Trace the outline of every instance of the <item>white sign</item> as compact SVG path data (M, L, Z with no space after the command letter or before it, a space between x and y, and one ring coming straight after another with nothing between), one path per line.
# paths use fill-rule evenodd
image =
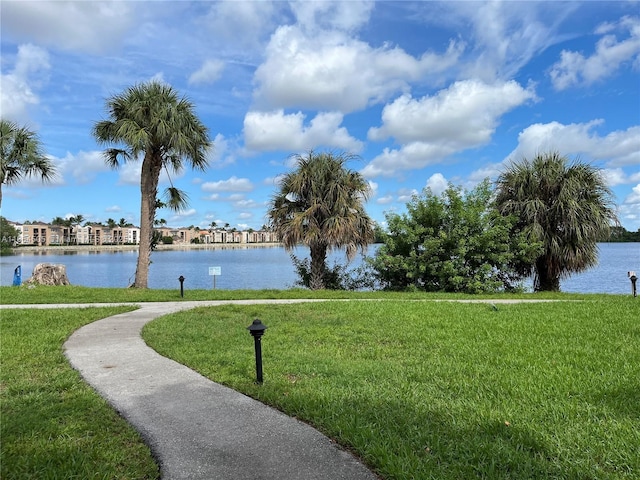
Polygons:
M217 276L221 275L221 267L209 267L209 275L213 276Z

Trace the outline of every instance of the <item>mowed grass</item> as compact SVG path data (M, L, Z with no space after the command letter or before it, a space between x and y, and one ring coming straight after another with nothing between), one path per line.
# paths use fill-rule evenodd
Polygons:
M96 320L132 309L128 307L52 310L0 310L0 361L1 365L0 378L0 478L5 479L154 479L159 477L158 468L139 435L93 390L82 380L78 372L72 369L63 353L63 343L75 329Z
M307 289L267 290L194 290L186 289L182 298L179 289L171 290L164 289L100 288L73 286L41 286L31 287L24 284L20 287L0 286L0 304L48 304L94 303L109 302L113 303L138 302L173 302L211 300L218 301L250 299L352 299L356 298L367 299L377 298L388 299L476 299L475 295L415 292L410 293L371 291L355 292L327 290L311 291ZM495 294L490 298L559 299L580 299L589 298L589 295L579 294L541 293L531 294L524 293L519 295L507 294Z
M284 305L236 306L201 308L164 317L145 326L144 338L154 349L216 380L312 424L354 452L385 479L615 479L640 478L640 304L635 298L618 296L587 296L588 300L551 303L497 304L497 311L489 305L431 301L361 300ZM256 386L253 341L246 328L256 317L269 327L262 340L265 384Z

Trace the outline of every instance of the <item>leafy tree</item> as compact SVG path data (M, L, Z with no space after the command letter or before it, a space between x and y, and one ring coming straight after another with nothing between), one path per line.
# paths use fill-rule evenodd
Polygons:
M157 192L160 173L163 168L167 172L180 172L183 167L183 160L187 160L192 168L204 171L208 165L206 154L211 144L206 126L196 116L192 103L185 98L180 98L173 87L153 81L131 87L124 92L108 99L106 105L109 119L95 123L93 134L100 144L125 144L126 148L110 148L105 151L106 162L113 168L118 168L122 162L136 161L142 158L141 183L140 244L134 286L138 288L147 288L151 250L155 241L153 235L153 224L158 203ZM165 202L172 210L179 211L187 205L188 199L186 194L171 185L165 192Z
M43 182L51 181L56 175L56 170L48 158L43 154L40 142L36 134L25 127L20 127L16 123L0 118L0 207L2 202L2 186L17 184L24 178L39 174Z
M604 235L598 240L604 242L640 242L640 228L635 232L631 231L627 231L624 227L620 226L611 226L611 234L608 236Z
M543 245L542 253L536 258L534 268L534 291L560 291L560 279L585 270L597 264L597 240L609 235L610 225L618 223L612 194L598 168L579 162L571 162L565 157L554 152L536 155L532 160L525 159L511 164L497 179L497 205L504 215L516 215L519 219L519 225L531 241L541 241Z
M69 227L71 226L71 223L69 219L66 219L59 216L58 216L54 218L53 218L51 222L52 225L66 226Z
M9 223L5 217L0 216L0 255L8 254L12 253L12 247L16 244L18 237L19 233L13 225Z
M493 205L491 183L487 179L472 191L466 192L451 185L441 196L436 195L429 189L424 190L422 196L416 195L407 206L407 214L387 214L388 230L383 244L370 261L380 282L385 289L399 290L412 289L435 291L475 293L516 290L539 250L539 244L528 243L522 234L514 229L515 218L502 216Z
M348 259L352 259L359 248L363 250L374 238L373 223L364 210L363 203L371 192L368 183L359 173L346 168L345 163L354 157L345 154L317 153L311 151L304 155L294 155L297 169L282 176L279 180L279 189L272 199L268 215L271 224L286 248L290 250L301 243L309 247L311 260L309 285L312 290L325 288L327 272L326 259L328 251L345 247Z
M67 225L70 226L70 232L72 238L73 236L73 232L76 231L77 227L79 227L85 219L83 215L79 214L74 216L70 216L67 221ZM78 242L78 237L76 232L75 241L77 245Z

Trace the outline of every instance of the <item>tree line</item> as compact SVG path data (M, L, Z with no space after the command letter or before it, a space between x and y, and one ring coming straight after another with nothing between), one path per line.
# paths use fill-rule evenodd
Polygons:
M365 213L364 204L371 193L368 181L346 166L352 154L314 151L294 156L295 169L281 176L267 213L269 224L289 251L301 244L310 249L309 261L291 256L303 285L311 289L372 287L393 290L416 290L479 293L522 289L522 280L533 275L535 291L558 291L561 279L596 265L598 240L629 238L619 227L612 194L599 170L585 163L574 162L554 151L509 164L493 184L488 179L469 192L450 184L444 193L437 195L428 189L413 197L404 214L388 213L384 231ZM170 176L182 170L185 161L192 169L206 170L208 150L213 146L206 127L195 114L193 104L165 83L153 81L132 86L106 100L107 119L95 123L91 133L98 143L105 146L104 161L115 170L127 162L141 161L140 243L133 287L147 288L150 261L155 241L154 230L157 208L166 207L178 211L187 207L188 195L174 186ZM35 134L3 118L0 130L0 206L2 199L1 185L15 183L25 177L36 174L46 181L55 177L55 169L43 154ZM345 250L348 260L376 239L384 242L373 258L368 258L359 279L348 276L344 265L327 266L327 253L335 249ZM161 171L165 171L171 184L161 196L157 190Z

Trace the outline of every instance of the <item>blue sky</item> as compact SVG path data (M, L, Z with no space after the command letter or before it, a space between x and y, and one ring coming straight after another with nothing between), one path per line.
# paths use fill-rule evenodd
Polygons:
M637 1L577 2L422 2L116 1L1 1L1 114L36 131L60 175L49 186L31 180L3 189L2 215L13 221L49 221L58 216L82 215L88 221L127 220L139 225L139 162L128 163L118 171L108 169L90 132L94 123L105 118L105 99L134 84L154 79L166 81L195 104L197 113L209 129L214 146L206 173L185 170L172 181L189 195L190 207L178 215L162 209L156 214L172 227L222 225L257 229L266 223L266 212L279 175L292 169L289 155L314 150L346 151L361 157L347 166L364 174L374 191L365 208L374 221L384 222L385 212L402 212L412 195L427 187L440 193L449 182L470 189L485 177L495 178L508 162L552 150L600 167L615 195L621 224L633 232L640 227L640 5Z

